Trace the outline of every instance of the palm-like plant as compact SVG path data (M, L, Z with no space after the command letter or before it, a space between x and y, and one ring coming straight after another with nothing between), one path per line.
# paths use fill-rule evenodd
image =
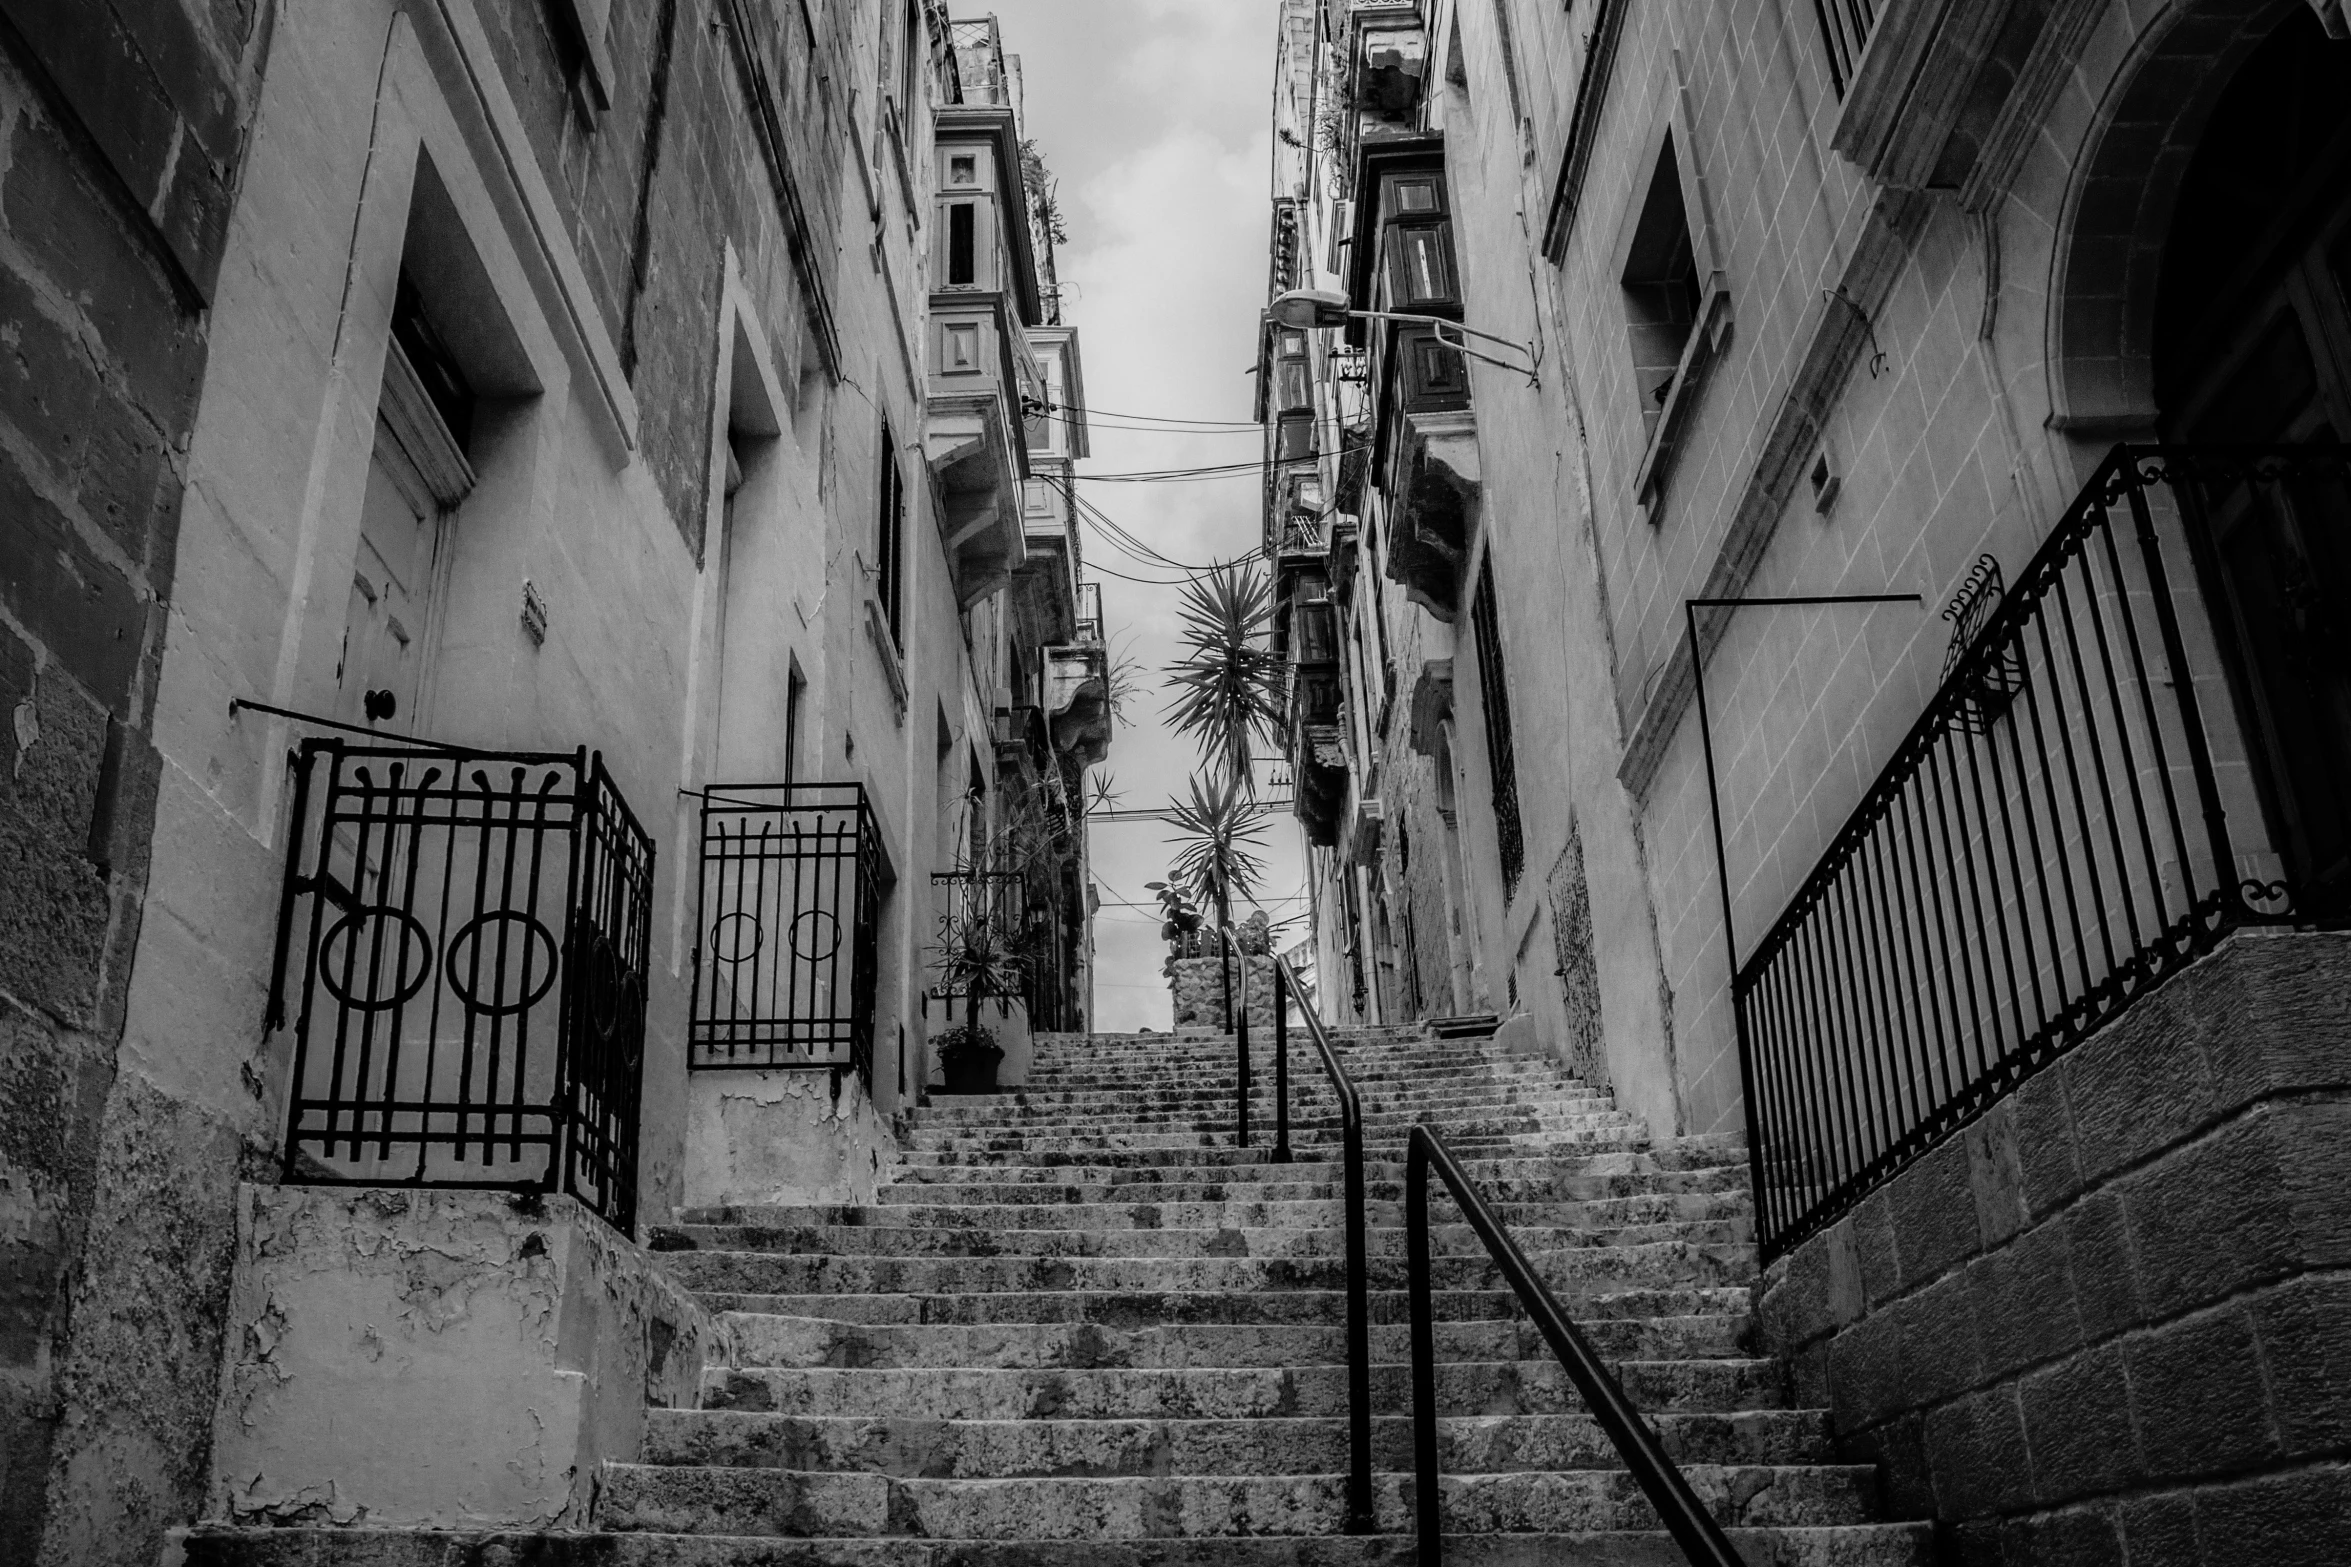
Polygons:
M1211 765L1222 770L1233 792L1254 794L1253 762L1260 749L1275 750L1284 720L1284 669L1270 642L1275 599L1270 580L1261 569L1229 561L1187 580L1180 600L1182 655L1165 670L1175 692L1166 712L1179 732L1192 736Z
M1196 774L1189 781L1190 800L1171 798L1168 819L1178 843L1170 877L1201 902L1214 904L1220 926L1230 924L1231 898L1255 893L1267 869L1256 851L1263 847L1263 810L1252 797L1246 774L1239 778L1204 779Z

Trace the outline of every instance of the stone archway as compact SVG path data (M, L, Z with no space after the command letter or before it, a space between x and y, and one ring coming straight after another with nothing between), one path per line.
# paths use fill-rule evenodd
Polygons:
M2198 0L2175 9L2136 34L2114 74L2067 192L2054 259L2048 332L2051 411L2056 427L2086 434L2147 434L2156 425L2155 338L2163 255L2184 180L2211 112L2244 60L2286 18L2307 7L2307 0Z

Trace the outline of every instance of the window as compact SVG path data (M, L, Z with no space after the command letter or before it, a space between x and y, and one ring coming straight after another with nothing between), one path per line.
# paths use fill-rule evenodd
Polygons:
M1498 852L1507 897L1514 896L1524 868L1524 848L1519 806L1507 680L1495 604L1495 593L1490 552L1482 561L1472 620L1490 772Z
M976 205L967 202L951 205L948 212L947 261L947 283L951 286L972 285L976 279Z
M977 182L976 155L955 155L949 159L949 184L959 186L975 186Z
M1387 289L1391 308L1408 311L1458 308L1459 292L1451 251L1450 228L1441 178L1432 173L1393 176L1386 182L1387 224Z
M1646 423L1653 428L1673 391L1673 384L1703 300L1673 140L1669 134L1660 153L1637 224L1621 278L1637 386Z
M880 475L875 577L875 584L885 620L895 641L902 645L902 598L904 511L904 490L893 433L885 421L881 433L882 458Z

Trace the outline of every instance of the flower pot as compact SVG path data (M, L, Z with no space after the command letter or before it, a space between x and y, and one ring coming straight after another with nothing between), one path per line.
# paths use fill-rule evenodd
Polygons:
M941 1052L940 1061L944 1079L943 1091L954 1095L996 1092L998 1068L1004 1056L1003 1050L993 1045L971 1045L957 1044Z

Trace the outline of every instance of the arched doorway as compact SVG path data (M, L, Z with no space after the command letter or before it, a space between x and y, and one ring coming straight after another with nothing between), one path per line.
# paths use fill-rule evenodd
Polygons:
M2158 426L2165 441L2197 445L2272 446L2351 441L2351 43L2329 39L2307 6L2296 6L2244 60L2222 90L2186 170L2162 252L2152 341ZM2351 490L2339 478L2271 486L2213 486L2198 509L2206 583L2240 709L2251 727L2254 768L2300 904L2307 910L2351 895Z

